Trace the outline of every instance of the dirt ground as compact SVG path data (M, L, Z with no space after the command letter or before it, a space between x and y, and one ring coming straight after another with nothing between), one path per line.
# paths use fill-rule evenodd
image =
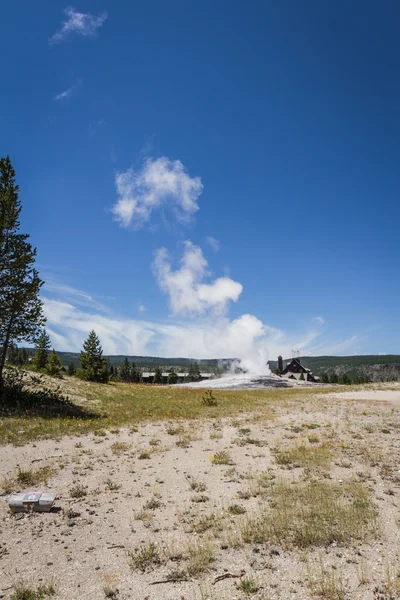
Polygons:
M11 598L20 583L36 588L42 584L54 584L57 599L99 600L105 597L131 600L257 599L274 600L321 598L363 600L388 600L400 598L400 531L399 527L400 481L400 387L391 390L381 389L337 394L299 398L289 403L274 402L272 418L243 412L240 418L186 423L168 422L149 424L92 435L40 441L20 447L2 446L0 452L0 597ZM377 520L375 535L342 543L339 539L304 547L278 540L246 541L243 536L247 521L263 511L280 511L271 501L274 486L279 480L293 486L319 482L342 485L352 481L364 486L371 497ZM58 496L53 513L26 515L21 518L9 513L7 502L9 491L33 489L56 491ZM330 456L323 468L319 465L277 460L277 452L299 447L311 448L317 458L329 447ZM47 482L25 487L18 480L18 469L33 473L48 466Z

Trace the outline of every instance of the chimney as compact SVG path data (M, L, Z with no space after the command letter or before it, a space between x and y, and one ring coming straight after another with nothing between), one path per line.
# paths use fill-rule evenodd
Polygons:
M280 374L283 372L283 361L282 356L278 356L278 370Z

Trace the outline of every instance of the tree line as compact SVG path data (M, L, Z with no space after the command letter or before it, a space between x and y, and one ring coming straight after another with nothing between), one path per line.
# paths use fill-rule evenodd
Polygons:
M348 385L371 383L371 378L366 375L356 375L352 376L345 373L339 376L333 371L331 372L324 372L321 376L321 382L324 383Z
M126 356L120 367L112 364L103 355L102 346L96 333L93 329L84 343L79 359L79 367L76 368L74 362L70 362L65 369L55 349L51 350L51 342L50 337L44 329L38 338L33 352L24 348L19 348L14 344L10 344L7 357L7 363L14 366L23 366L54 377L61 377L65 372L70 376L76 376L84 380L106 383L110 380L132 383L142 383L142 369L137 366L135 362L130 362ZM198 362L190 363L185 381L197 381L201 379L201 374ZM154 370L154 375L151 383L158 384L165 383L162 368L157 365ZM171 384L176 384L179 378L175 368L171 367L167 369L168 374L166 383Z

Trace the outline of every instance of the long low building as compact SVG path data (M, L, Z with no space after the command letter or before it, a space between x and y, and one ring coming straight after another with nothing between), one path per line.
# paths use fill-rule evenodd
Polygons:
M152 383L156 372L142 372L141 378L144 383ZM185 382L189 374L185 372L181 372L177 374L178 379L177 383L181 383ZM200 372L200 381L205 380L213 378L215 376L214 373L208 373ZM169 372L162 372L162 383L168 383L168 378L170 374Z

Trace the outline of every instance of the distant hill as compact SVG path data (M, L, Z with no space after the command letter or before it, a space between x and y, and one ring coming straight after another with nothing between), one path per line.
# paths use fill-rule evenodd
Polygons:
M187 369L190 364L196 361L199 365L201 371L207 371L209 368L212 372L217 368L221 361L217 359L192 359L177 357L179 358L167 358L146 356L118 355L104 355L113 366L120 366L125 358L126 356L130 362L134 362L144 369L148 368L151 369L158 365ZM72 362L77 368L79 365L79 359L80 353L56 351L64 367L65 366ZM229 358L226 362L230 362Z
M315 375L320 376L324 373L335 373L339 376L347 374L352 380L361 375L367 377L372 381L400 380L400 355L358 355L356 356L318 356L314 357L306 356L300 357L301 363L312 371ZM167 368L172 367L186 371L190 363L197 362L201 371L220 372L226 370L235 359L231 358L221 359L170 358L131 355L127 357L130 362L134 362L143 369L153 370L156 365L162 366ZM80 352L57 352L64 367L72 362L78 368ZM120 366L126 355L110 355L105 357L115 366ZM277 361L267 361L272 372L277 366ZM287 363L291 358L283 360ZM29 350L34 355L34 350Z
M339 376L346 374L353 379L359 375L368 376L373 381L381 381L396 380L400 379L400 355L358 355L356 356L339 356L299 357L302 364L309 369L316 375L320 376L324 373L330 373L334 372ZM274 370L277 366L277 361L269 361L270 370ZM284 362L292 360L287 358Z

